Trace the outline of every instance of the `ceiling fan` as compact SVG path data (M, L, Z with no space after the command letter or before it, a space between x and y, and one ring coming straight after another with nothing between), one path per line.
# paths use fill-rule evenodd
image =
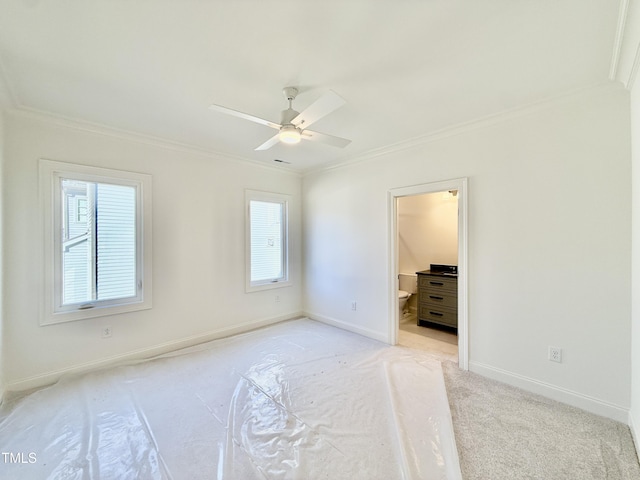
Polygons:
M279 130L279 132L254 150L267 150L279 142L287 144L294 144L299 143L301 139L316 141L329 145L342 148L346 147L351 141L346 139L306 129L320 119L332 112L346 103L344 99L331 90L323 95L300 113L292 109L292 103L298 93L298 89L294 87L285 87L282 92L289 103L289 108L282 111L280 124L276 123L222 106L213 104L209 107L216 111L248 120Z

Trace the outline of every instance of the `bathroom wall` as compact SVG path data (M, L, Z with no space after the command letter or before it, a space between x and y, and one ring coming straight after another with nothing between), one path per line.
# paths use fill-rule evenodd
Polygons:
M399 198L397 203L399 273L414 273L418 271L425 270L433 263L457 265L458 229L458 204L457 197L447 192L434 193L404 197ZM417 299L415 295L409 298L408 305L409 309L415 312Z
M430 264L435 263L457 265L457 232L458 228L457 203L457 197L444 192L398 198L398 229L399 271L405 273L414 273L418 271L428 269Z

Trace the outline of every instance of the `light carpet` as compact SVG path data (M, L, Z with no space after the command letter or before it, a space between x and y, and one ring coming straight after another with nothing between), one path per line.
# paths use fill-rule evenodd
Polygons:
M453 362L442 362L463 478L467 480L533 479L548 480L640 480L640 468L629 427L621 423L485 378L473 373L462 371Z

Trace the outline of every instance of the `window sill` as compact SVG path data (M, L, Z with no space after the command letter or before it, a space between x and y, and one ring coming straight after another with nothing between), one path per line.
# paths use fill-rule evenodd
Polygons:
M262 284L252 285L246 285L246 293L251 293L259 291L288 287L292 285L292 281L279 281L277 282L271 282Z
M145 301L111 306L99 306L88 309L80 309L68 312L52 313L45 314L40 323L41 326L53 325L62 323L82 320L99 317L115 315L144 310L151 309L152 305L150 300Z

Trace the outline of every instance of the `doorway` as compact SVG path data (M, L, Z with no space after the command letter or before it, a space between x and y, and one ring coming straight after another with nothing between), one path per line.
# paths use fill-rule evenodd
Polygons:
M454 252L448 257L457 260L458 275L457 282L458 297L457 301L458 323L457 333L458 347L458 364L461 369L468 370L468 319L467 300L468 296L467 287L467 178L452 180L392 189L388 195L389 204L390 246L390 272L391 276L389 283L390 313L389 311L390 327L389 333L390 343L394 345L398 343L401 318L399 312L398 283L398 276L400 272L400 253L402 241L400 237L398 215L400 199L407 197L413 197L438 193L445 196L448 192L456 192L458 210L457 221L457 259Z

